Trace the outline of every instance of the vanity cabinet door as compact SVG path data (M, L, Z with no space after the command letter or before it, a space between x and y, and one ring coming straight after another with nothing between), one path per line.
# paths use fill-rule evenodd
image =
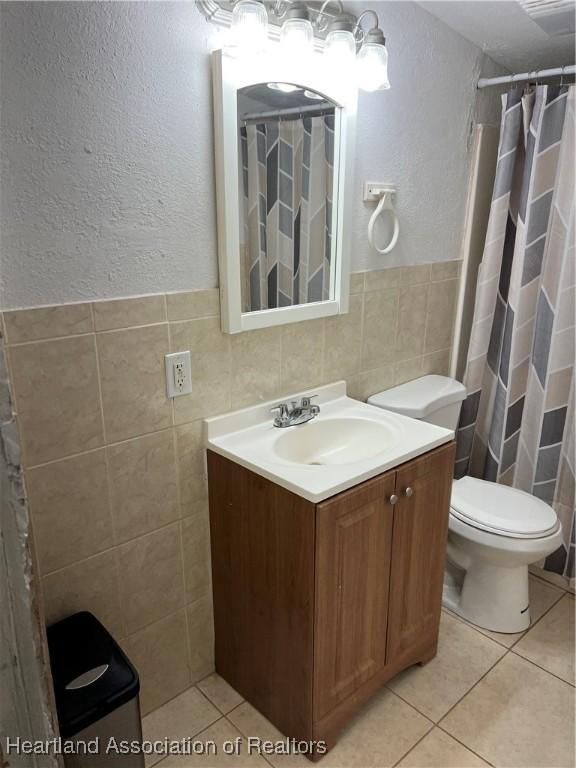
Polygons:
M379 671L386 664L386 642L393 508L388 499L394 492L395 474L393 470L316 506L316 605L314 659L314 719L318 720Z
M411 461L397 471L396 492L398 501L394 508L394 521L390 591L389 628L387 646L388 661L396 664L419 648L434 655L436 647L441 605L454 454L455 446L451 444Z

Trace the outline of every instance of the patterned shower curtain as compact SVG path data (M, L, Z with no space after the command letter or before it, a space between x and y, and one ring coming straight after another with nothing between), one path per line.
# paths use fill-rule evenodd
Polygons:
M254 124L243 127L240 134L243 165L245 244L245 290L244 311L267 309L328 299L330 290L331 228L334 143L334 114Z
M575 87L539 86L523 93L514 89L504 96L497 167L482 263L479 270L472 330L464 381L468 392L459 423L456 476L469 474L523 489L553 505L563 526L564 545L545 560L544 568L570 578L574 578L574 537L575 461L574 453L575 269L574 229L575 225L574 176L575 162Z

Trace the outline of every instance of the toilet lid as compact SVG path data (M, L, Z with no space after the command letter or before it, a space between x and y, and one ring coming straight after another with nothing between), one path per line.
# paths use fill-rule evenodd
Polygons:
M557 516L552 507L536 497L521 490L468 476L452 482L451 512L464 522L476 527L506 536L529 537L541 537L553 531L557 525Z

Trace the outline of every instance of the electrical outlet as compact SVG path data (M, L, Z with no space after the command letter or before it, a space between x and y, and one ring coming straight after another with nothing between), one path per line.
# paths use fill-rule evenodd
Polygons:
M175 397L191 393L192 389L191 366L191 358L190 351L184 351L165 355L166 386L168 397Z

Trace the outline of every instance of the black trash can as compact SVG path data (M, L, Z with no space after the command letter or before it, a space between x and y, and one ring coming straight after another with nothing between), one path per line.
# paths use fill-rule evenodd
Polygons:
M145 758L138 746L142 741L139 695L140 686L138 674L120 647L100 622L90 612L79 612L47 628L47 635L64 759L67 768L113 768L143 768Z

